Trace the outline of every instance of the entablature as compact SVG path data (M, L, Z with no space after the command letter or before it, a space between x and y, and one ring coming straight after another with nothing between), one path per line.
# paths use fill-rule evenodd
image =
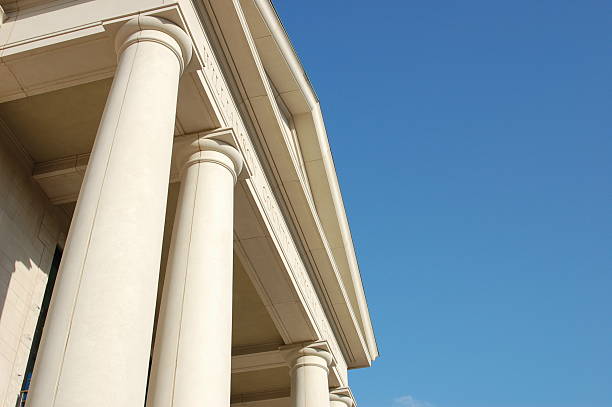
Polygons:
M268 0L243 0L234 3L234 10L219 0L205 1L211 14L224 24L215 26L215 30L224 40L224 53L230 56L230 70L240 87L234 92L243 98L245 109L257 126L254 141L270 163L271 178L277 187L275 191L288 218L292 220L292 230L309 264L309 270L327 309L351 367L367 367L378 354L350 234L318 102ZM291 147L283 136L282 113L275 102L274 87L290 112L295 126L306 171L307 186L299 176L299 167L291 157ZM269 20L274 20L275 27L271 27ZM278 36L284 36L284 41L279 40Z

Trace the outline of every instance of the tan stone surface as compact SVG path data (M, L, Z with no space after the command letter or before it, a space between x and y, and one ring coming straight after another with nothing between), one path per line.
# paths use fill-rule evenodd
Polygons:
M0 202L0 406L13 406L17 399L22 383L47 279L55 247L62 242L67 231L67 220L63 211L52 206L35 181L30 177L28 168L19 162L14 147L7 142L6 134L0 137L0 188L2 195Z

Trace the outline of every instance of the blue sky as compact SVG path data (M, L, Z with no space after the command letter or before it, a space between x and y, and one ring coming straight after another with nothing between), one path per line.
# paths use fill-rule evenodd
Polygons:
M276 7L321 100L334 157L364 281L381 355L372 368L351 372L351 385L362 407L612 407L612 127L610 111L612 61L610 19L612 7L604 1L523 0L505 1L387 1L275 0Z

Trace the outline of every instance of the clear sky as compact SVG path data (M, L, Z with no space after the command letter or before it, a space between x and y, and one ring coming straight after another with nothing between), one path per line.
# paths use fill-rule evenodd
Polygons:
M351 385L361 407L612 407L612 140L611 105L612 43L611 6L607 1L576 0L448 1L424 0L350 1L328 0L275 0L276 7L322 103L328 131L381 354L372 368L351 372Z

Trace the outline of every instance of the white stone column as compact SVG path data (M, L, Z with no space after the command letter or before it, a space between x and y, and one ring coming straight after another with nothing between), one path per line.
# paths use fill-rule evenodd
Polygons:
M200 137L190 144L181 175L181 183L157 329L152 369L147 400L147 407L228 407L230 403L232 315L233 231L234 186L243 164L241 156L235 148L223 142Z
M37 360L28 403L28 407L93 407L142 406L144 402L161 251L179 78L191 55L191 40L178 26L159 18L139 16L123 25L116 36L117 69L100 124L71 225Z
M329 397L330 403L330 407L354 407L355 405L349 389L347 388L340 388L342 389L337 389L331 392Z
M300 345L294 348L284 348L285 357L289 364L291 371L291 407L330 407L329 383L328 380L329 369L333 361L333 356L323 347L324 343L316 343L309 345Z

